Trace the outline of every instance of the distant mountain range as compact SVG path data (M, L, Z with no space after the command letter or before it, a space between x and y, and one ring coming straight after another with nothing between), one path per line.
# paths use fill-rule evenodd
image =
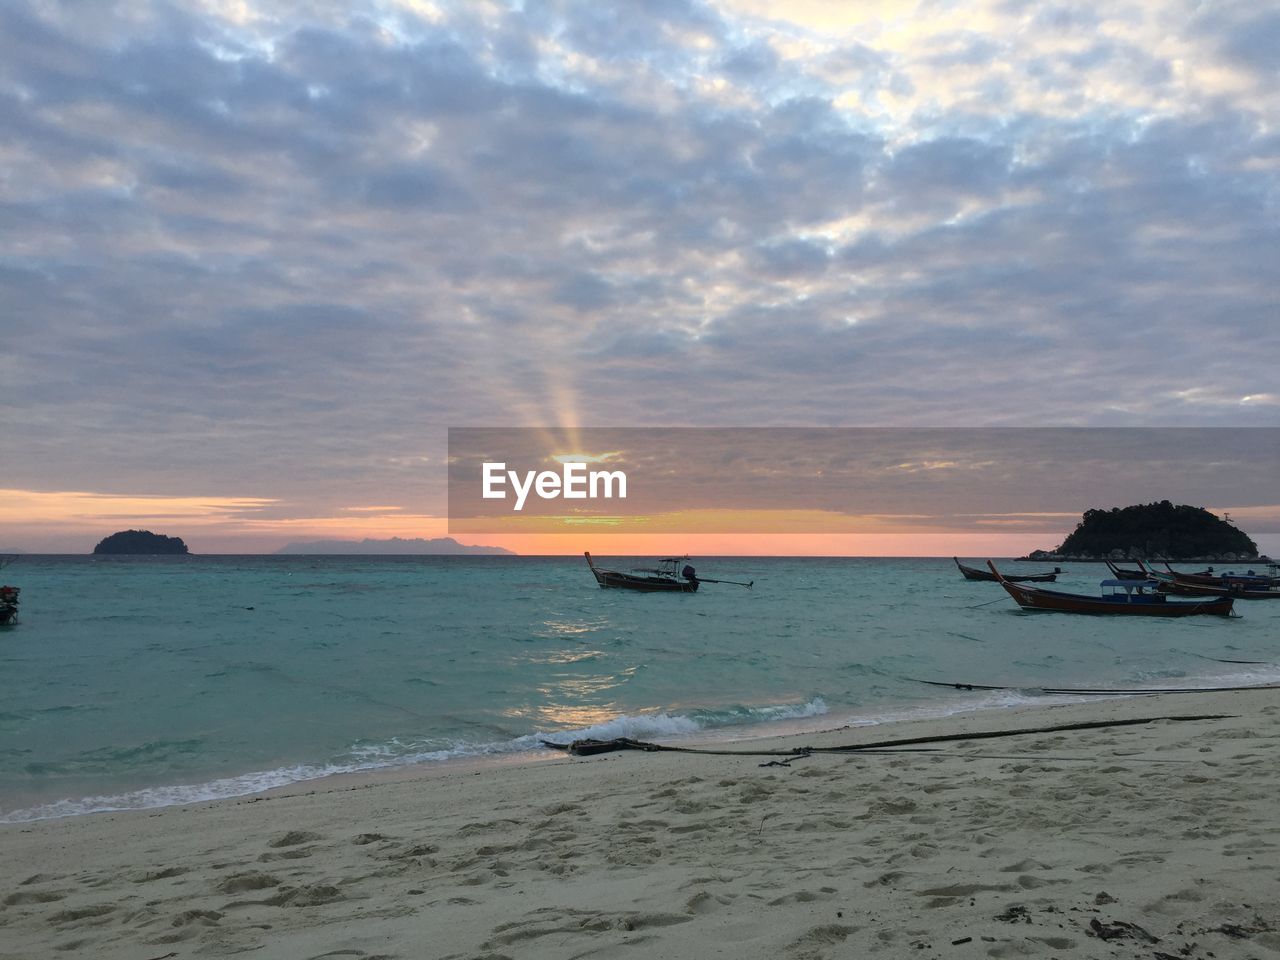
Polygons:
M366 538L360 541L346 540L324 540L289 543L275 552L278 554L377 555L516 555L511 551L499 547L464 545L449 537L425 539L393 537L389 539L376 539Z

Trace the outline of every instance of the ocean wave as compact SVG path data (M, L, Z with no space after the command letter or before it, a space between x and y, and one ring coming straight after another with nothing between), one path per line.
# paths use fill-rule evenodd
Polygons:
M543 740L566 743L576 739L653 738L678 738L709 729L819 716L828 712L825 702L817 697L802 703L734 707L717 710L694 711L692 715L664 713L625 715L588 727L552 732L537 731L507 740L476 743L430 739L394 738L384 742L354 744L346 756L324 764L299 764L200 783L146 788L123 793L62 800L0 814L0 823L27 822L105 812L117 812L228 799L331 776L453 760L492 758L544 750Z

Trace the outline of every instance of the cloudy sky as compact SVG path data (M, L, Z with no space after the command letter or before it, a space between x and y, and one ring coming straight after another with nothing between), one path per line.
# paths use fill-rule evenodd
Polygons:
M0 547L85 550L105 531L146 524L207 551L272 549L292 538L442 534L447 427L562 425L832 426L987 425L1265 426L1280 423L1280 317L1274 277L1280 258L1280 11L1270 4L941 2L430 2L426 0L107 2L8 1L0 5L0 489Z

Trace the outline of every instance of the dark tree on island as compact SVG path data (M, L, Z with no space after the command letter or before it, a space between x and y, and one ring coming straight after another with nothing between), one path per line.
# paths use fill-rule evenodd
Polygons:
M115 533L101 540L92 551L94 555L183 555L189 553L188 547L181 538L155 534L149 531L137 530L128 530Z
M1127 557L1181 559L1234 556L1241 559L1254 558L1258 553L1257 545L1250 537L1225 520L1202 508L1185 505L1175 505L1166 500L1160 502L1107 510L1091 509L1086 511L1077 527L1053 553L1060 555L1078 557L1108 557L1117 555Z

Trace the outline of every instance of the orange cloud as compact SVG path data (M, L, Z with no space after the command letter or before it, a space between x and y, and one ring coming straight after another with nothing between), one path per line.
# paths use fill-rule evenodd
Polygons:
M541 535L552 534L657 534L700 535L741 531L748 534L843 535L906 535L967 533L979 524L1016 525L1031 532L1057 531L1078 515L1061 513L966 515L962 518L921 514L851 514L815 509L715 509L707 508L648 515L625 516L598 514L530 515L512 513L495 516L450 518L449 529L453 533Z
M1002 557L1023 555L1033 549L1053 546L1061 537L1022 534L946 533L922 534L815 534L612 534L588 536L557 534L529 535L487 535L475 538L486 544L500 546L524 555L575 555L587 550L598 556L669 556L673 555L708 556L935 556Z
M0 522L24 526L96 526L104 523L141 522L155 519L201 525L221 524L279 502L264 498L226 497L123 495L78 491L36 491L16 489L0 489Z

